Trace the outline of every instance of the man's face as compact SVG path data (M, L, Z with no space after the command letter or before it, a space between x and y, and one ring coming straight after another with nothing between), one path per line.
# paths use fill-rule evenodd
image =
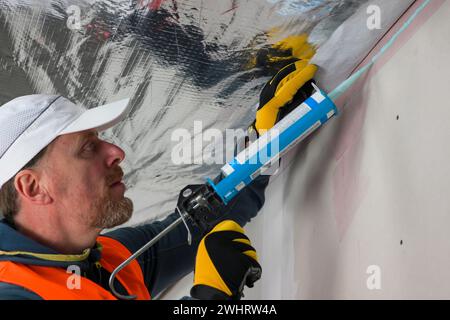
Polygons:
M90 130L61 136L51 144L41 162L43 182L48 190L62 216L68 219L73 219L74 223L85 224L89 227L101 229L115 227L127 221L131 218L133 207L132 201L124 196L125 187L122 182L123 172L119 165L126 155L119 147L99 139L96 130Z

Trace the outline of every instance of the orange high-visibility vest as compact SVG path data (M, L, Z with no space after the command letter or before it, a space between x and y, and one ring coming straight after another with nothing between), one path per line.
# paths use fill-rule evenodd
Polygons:
M9 283L23 287L36 294L45 300L117 300L114 295L94 282L85 277L80 276L80 284L79 288L69 289L67 283L69 279L73 274L67 273L65 269L57 267L27 265L10 261L0 262L0 282ZM136 295L138 300L149 300L150 296L149 292L145 285L141 268L135 259L130 264L119 272L116 277L129 294ZM110 238L101 236L97 240L102 246L102 257L99 262L110 273L119 265L131 255L130 251L118 241Z

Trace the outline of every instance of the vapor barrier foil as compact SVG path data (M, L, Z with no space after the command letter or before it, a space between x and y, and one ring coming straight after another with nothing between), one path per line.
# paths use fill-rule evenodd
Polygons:
M91 107L128 97L132 99L132 111L126 120L103 135L123 148L126 153L124 165L128 195L135 202L135 214L129 224L135 224L166 215L174 209L179 190L188 184L203 182L205 177L214 177L223 163L204 163L203 153L214 148L216 142L206 141L192 148L191 164L175 164L171 156L179 141L173 141L173 130L184 129L192 138L184 144L190 145L208 129L215 129L223 132L229 128L245 128L252 122L260 91L277 66L267 62L267 56L274 44L288 37L309 34L309 42L320 47L342 23L366 1L354 0L304 0L233 0L213 1L202 0L64 1L17 1L9 0L0 2L0 105L20 95L37 93L60 94L78 103Z

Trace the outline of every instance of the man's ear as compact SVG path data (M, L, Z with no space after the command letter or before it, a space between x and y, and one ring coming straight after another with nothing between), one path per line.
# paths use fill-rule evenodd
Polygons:
M28 201L38 205L42 205L49 204L52 200L46 189L43 185L39 174L35 170L31 169L25 169L17 173L15 177L14 183L17 193L22 197Z

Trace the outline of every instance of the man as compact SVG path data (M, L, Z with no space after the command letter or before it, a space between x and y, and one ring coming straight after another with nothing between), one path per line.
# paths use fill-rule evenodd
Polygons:
M5 218L0 224L0 299L115 299L108 285L109 276L117 266L179 217L175 212L162 221L132 228L122 228L99 236L102 231L122 224L130 219L133 209L132 201L124 196L123 172L120 165L125 156L122 149L99 138L98 132L114 125L125 118L129 105L127 100L87 110L60 96L33 95L16 98L0 108L0 210ZM217 225L204 238L201 230L193 226L193 244L188 246L186 227L181 224L118 274L114 285L121 295L136 295L138 299L150 299L193 270L196 255L194 285L190 295L202 299L240 299L249 269L260 269L254 249L241 228L255 216L264 203L264 191L269 178L264 176L257 179L240 193L223 211ZM315 67L294 64L283 70L264 88L254 127L258 133L271 128L280 117L280 108L299 104L311 90L310 85L303 87L314 75ZM71 270L81 270L80 285L70 286ZM263 108L270 104L270 110Z

